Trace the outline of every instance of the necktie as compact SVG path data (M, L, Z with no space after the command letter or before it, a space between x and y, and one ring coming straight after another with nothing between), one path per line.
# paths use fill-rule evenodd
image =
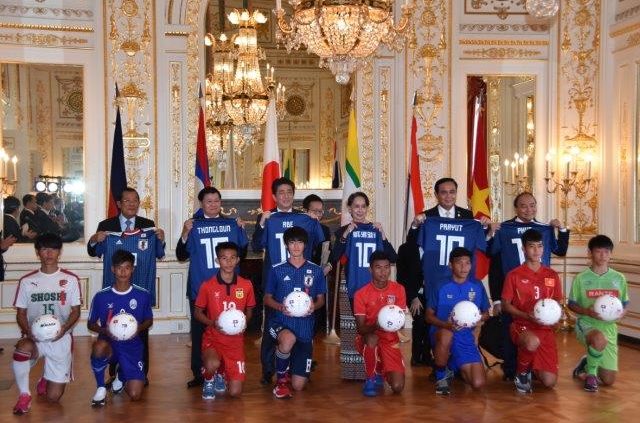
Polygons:
M124 230L128 231L131 231L132 229L132 221L128 219L125 221L126 229Z
M445 217L449 218L453 217L451 215L451 211L449 210L447 210L445 214Z

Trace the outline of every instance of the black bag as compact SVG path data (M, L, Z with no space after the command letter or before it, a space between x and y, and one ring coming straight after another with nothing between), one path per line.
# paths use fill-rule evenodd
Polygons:
M492 316L481 326L479 338L479 346L498 360L503 360L504 356L503 351L503 333L504 333L502 320L500 316ZM498 361L490 366L485 355L483 354L484 361L488 368L500 363Z

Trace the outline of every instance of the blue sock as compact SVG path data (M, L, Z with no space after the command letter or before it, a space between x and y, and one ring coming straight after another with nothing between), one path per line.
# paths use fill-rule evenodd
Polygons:
M441 380L445 378L447 373L446 368L447 367L436 367L435 369L436 381Z
M283 353L276 347L275 357L276 371L278 381L285 378L287 370L289 366L290 357L290 353Z
M96 381L97 387L105 387L104 378L104 371L110 362L108 357L101 358L95 357L92 355L90 359L91 367Z

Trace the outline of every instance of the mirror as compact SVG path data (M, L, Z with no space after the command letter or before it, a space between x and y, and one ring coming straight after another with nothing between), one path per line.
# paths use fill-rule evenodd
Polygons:
M294 50L289 55L284 47L276 45L276 25L272 11L274 5L272 0L251 2L251 10L259 10L267 19L266 23L256 25L258 46L265 52L265 60L259 60L259 68L264 81L268 63L270 68L275 68L274 79L286 88L279 110L284 113L278 121L278 134L282 174L286 172L285 158L291 163L289 174L298 188L317 189L332 189L333 163L337 153L343 151L347 137L350 88L338 85L330 71L318 68L318 57ZM244 130L237 127L232 132L217 120L220 115L215 93L223 74L227 80L235 78L234 67L238 63L224 58L220 35L224 33L229 43L238 32L237 25L232 25L227 17L234 9L243 10L243 0L211 0L208 4L205 21L205 32L211 38L205 37L205 58L206 68L202 72L209 77L205 94L207 129L207 145L211 176L214 187L228 189L257 189L261 188L264 128L251 136Z
M58 232L66 243L82 238L84 230L83 91L83 66L38 64L0 63L0 120L2 127L0 142L4 152L4 160L0 160L0 177L4 177L2 193L6 204L12 205L16 200L6 198L11 195L21 201L16 212L14 207L5 208L5 219L12 219L6 213L10 212L20 225L20 242L31 242L34 234L50 231Z
M491 220L502 221L514 216L512 203L515 196L522 191L534 191L535 137L535 106L536 98L535 91L536 81L534 75L505 76L501 75L473 75L467 77L467 96L470 101L480 92L484 93L482 104L484 112L487 146L488 169L491 203Z

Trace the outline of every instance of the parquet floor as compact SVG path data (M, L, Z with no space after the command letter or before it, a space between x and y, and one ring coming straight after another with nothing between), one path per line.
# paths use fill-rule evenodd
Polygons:
M17 396L11 370L12 340L0 340L0 344L6 351L0 355L0 422L24 421L39 422L193 422L213 422L270 421L289 422L308 421L361 423L425 421L432 422L539 422L546 423L558 421L583 422L640 422L640 351L623 345L620 350L621 373L616 386L591 394L584 392L579 384L571 379L570 372L582 351L573 334L559 333L558 340L560 353L561 379L555 390L546 391L540 387L531 395L516 394L512 383L502 382L500 369L489 372L489 383L482 392L474 392L456 380L451 397L436 397L432 383L428 381L426 368L408 368L407 385L402 395L387 394L376 398L366 398L361 395L361 383L340 381L339 347L325 344L319 338L315 348L315 357L319 364L306 391L295 395L292 400L278 401L272 397L271 388L259 385L258 349L254 344L255 335L247 338L247 380L243 397L237 400L218 396L215 401L206 402L201 399L199 389L186 390L185 383L190 377L188 335L164 335L151 337L152 352L150 383L141 402L132 404L124 394L109 400L103 409L92 409L89 404L95 388L88 361L88 352L92 338L76 337L75 366L76 380L68 386L60 405L53 405L35 397L30 414L23 416L13 416L11 412ZM32 389L41 372L40 363L31 373ZM407 362L410 353L408 344L403 344L403 351Z

